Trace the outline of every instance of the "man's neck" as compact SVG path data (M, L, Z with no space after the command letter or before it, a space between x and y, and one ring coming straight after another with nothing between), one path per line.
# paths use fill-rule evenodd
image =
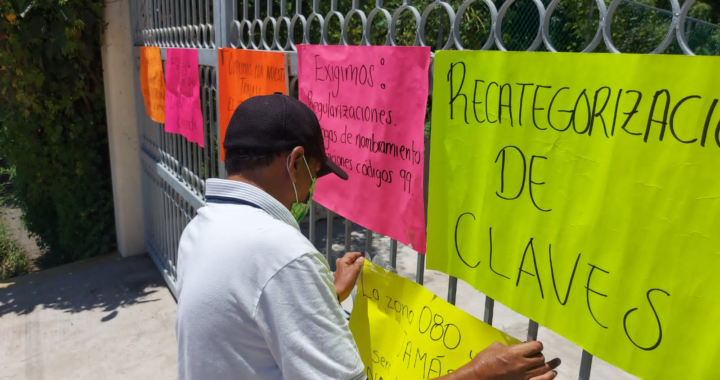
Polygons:
M264 191L284 205L289 210L291 207L292 202L287 202L283 201L283 192L278 190L282 184L278 183L276 175L270 175L257 171L250 172L246 172L239 174L235 174L227 176L227 180L237 181L251 185Z

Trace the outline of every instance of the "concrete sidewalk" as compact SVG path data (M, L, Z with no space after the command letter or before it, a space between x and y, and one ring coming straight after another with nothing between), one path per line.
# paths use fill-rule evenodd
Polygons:
M94 379L175 379L177 375L174 318L176 303L151 259L147 256L122 259L116 253L35 273L0 283L0 379Z

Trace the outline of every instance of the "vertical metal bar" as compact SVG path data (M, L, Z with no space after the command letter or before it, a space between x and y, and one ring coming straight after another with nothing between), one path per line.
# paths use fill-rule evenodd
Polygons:
M169 26L170 28L169 20L170 22L169 15L170 12L169 7L169 0L156 0L160 2L161 7L159 12L158 17L162 26L161 41L159 45L162 46L169 46Z
M168 189L170 186L163 182L163 195L165 195L165 241L166 239L165 249L163 253L163 266L164 264L166 269L168 264L170 260L170 252L172 252L172 199L170 199L170 193L168 193Z
M192 0L191 4L192 12L192 18L191 25L194 26L199 26L198 19L199 14L198 5L199 0Z
M172 265L174 277L176 278L176 274L177 258L178 253L180 236L182 231L183 217L183 205L184 199L175 191L176 207L176 216L174 232L174 244Z
M309 236L308 238L313 246L315 246L316 226L316 204L313 200L310 205L310 209L309 211L310 215L309 226Z
M168 46L171 47L177 47L176 43L175 32L174 34L175 20L175 0L168 0L168 12L163 16L168 17L168 37L169 35Z
M201 78L202 82L201 93L201 102L203 114L203 132L205 148L203 150L203 158L204 172L202 178L204 181L213 176L210 171L211 166L209 154L213 143L210 137L211 135L210 131L212 127L210 120L210 113L212 110L209 100L209 92L210 84L207 83L208 77L206 75L208 68L206 67L201 68Z
M332 248L333 242L333 220L334 214L329 208L327 211L327 225L326 248L326 259L329 263L333 256L333 252Z
M186 141L179 135L173 134L178 147L178 153L177 157L179 165L178 169L178 173L180 177L180 182L186 182L186 163L187 159L186 148Z
M167 9L163 16L167 18L167 34L168 38L166 46L171 47L175 47L175 38L173 30L174 28L174 0L166 0L167 4L166 3Z
M213 28L215 31L214 39L212 47L217 48L228 46L225 41L229 25L225 25L223 17L233 17L226 10L228 2L233 0L213 0ZM220 113L219 109L220 105L218 101L219 81L219 77L216 67L213 71L215 75L214 81L215 89L213 99L214 100L213 117L214 124L213 128L216 133L218 144L223 145L220 136L218 117ZM221 150L218 146L217 152L218 174L219 178L226 178L227 174L225 169L225 165L220 158ZM208 9L208 16L209 18L209 7Z
M351 251L351 244L352 240L351 239L352 225L352 221L346 218L345 221L345 251L346 253Z
M172 47L176 47L176 37L174 32L176 20L175 19L175 4L177 0L168 0L169 4L169 12L164 15L168 17L169 35L170 37L168 46Z
M204 26L205 22L205 15L204 13L205 3L210 0L199 0L198 6L197 11L198 9L198 26ZM208 42L205 38L205 33L203 32L204 28L199 28L199 33L203 33L200 36L199 34L198 39L200 43L200 46L206 48Z
M486 296L485 303L484 312L484 316L483 321L491 326L493 322L494 308L495 300L488 296Z
M181 176L181 163L180 158L181 156L180 145L178 141L177 135L173 134L169 134L172 142L172 154L174 169L177 176Z
M225 47L230 46L230 38L229 36L230 26L234 20L236 14L235 9L235 0L214 0L215 3L219 3L221 10L221 20L222 24L216 24L216 35L220 35L220 43L215 46L221 47Z
M286 17L287 9L287 0L281 0L280 5L280 13L279 18L283 18ZM279 43L279 38L278 41Z
M580 371L578 379L581 380L590 380L591 371L593 356L588 351L583 350L581 360Z
M180 24L179 28L181 36L181 47L191 47L188 45L187 36L184 32L187 24L187 4L188 0L180 0L180 10L181 14L180 19Z
M219 126L218 117L219 113L218 90L219 86L218 81L217 68L213 67L211 72L212 74L211 78L213 78L210 93L209 91L211 126L210 125L211 139L211 145L212 149L211 153L212 177L225 178L224 165L221 172L220 163L220 152L219 145L220 141L219 136Z
M457 282L457 278L450 275L449 279L448 288L448 292L447 301L455 306L456 300Z
M185 11L184 6L185 0L177 0L176 7L177 5L177 28L178 38L179 44L178 42L179 47L186 48L185 41L183 30L185 21Z
M372 254L373 233L370 229L366 229L365 251L366 253L371 254Z
M163 265L167 266L167 264L169 257L169 253L171 250L171 223L172 219L171 214L171 205L170 196L168 192L168 185L163 183L162 187L164 202L163 216L165 228L164 230L165 244L163 251Z
M163 0L151 0L152 2L150 6L152 7L151 12L153 27L157 32L161 31L164 26L162 20L160 16L162 11L164 7L162 1ZM157 42L159 41L154 41Z
M416 283L422 285L424 281L425 258L425 254L418 253L417 259L416 276Z
M173 273L176 278L176 271L180 237L182 233L184 222L184 218L183 205L185 201L177 192L175 194L177 201L176 211L177 215L174 241L175 245L173 252Z
M201 181L203 177L202 172L202 167L203 163L202 159L204 154L204 148L200 147L200 144L194 143L194 164L195 186L196 190L198 194L202 195ZM198 76L198 84L199 98L202 99L202 94L203 92L201 80L201 68L199 65L197 74ZM204 117L201 110L201 115L203 118L203 122L200 127L203 128L203 137L204 135Z
M163 166L166 166L166 162L165 151L166 153L165 140L163 134L162 134L154 123L148 122L146 119L146 123L150 123L151 128L155 131L158 137L159 144L158 147L158 156L160 161Z
M537 340L539 325L538 323L532 320L529 320L528 329L527 341L530 341Z
M176 158L178 162L178 174L180 177L181 183L185 181L184 179L186 171L186 162L185 141L183 137L177 134L173 134L176 143L177 149L177 153Z
M172 246L171 253L170 267L172 270L176 264L176 259L179 237L177 230L178 230L178 225L181 217L180 210L178 195L173 188L169 188L172 193L172 205L173 209L172 216L173 217L172 224ZM175 272L173 269L173 274Z
M187 141L179 135L174 135L176 138L179 145L179 156L178 156L180 164L180 171L179 169L180 180L181 184L182 182L189 183L188 179L189 177L187 171L188 171L187 164Z
M390 265L391 266L396 269L397 265L398 244L397 240L391 239L390 258L389 257Z
M153 41L152 45L157 46L164 44L165 30L165 22L164 17L160 16L164 14L165 0L154 0L153 11L154 23L158 38L154 41Z
M173 251L173 258L172 263L173 273L176 274L177 259L179 247L179 242L183 224L184 219L184 215L183 209L184 199L175 191L176 207L176 216L174 232L175 234L173 239L175 244Z
M213 20L215 33L214 46L218 48L227 46L225 40L225 39L229 25L225 25L224 21L223 16L231 17L230 12L225 13L226 9L227 1L231 0L213 0Z

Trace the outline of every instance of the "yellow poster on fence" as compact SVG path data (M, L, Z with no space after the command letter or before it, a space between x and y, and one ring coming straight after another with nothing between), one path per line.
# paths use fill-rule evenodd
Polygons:
M515 344L519 341L488 325L443 300L420 285L365 261L350 322L350 328L354 336L369 380L390 379L431 379L447 374L469 362L473 356L496 341L506 344Z
M720 356L720 292L720 185L720 58L654 55L569 54L443 51L436 54L432 120L428 214L428 267L461 278L489 296L575 342L593 354L633 374L648 379L716 379L715 363Z

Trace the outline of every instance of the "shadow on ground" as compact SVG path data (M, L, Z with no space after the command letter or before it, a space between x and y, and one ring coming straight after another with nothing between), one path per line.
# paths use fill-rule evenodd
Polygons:
M26 315L39 308L60 310L69 313L77 313L95 309L104 314L101 321L105 322L114 319L118 314L119 309L126 306L158 301L153 294L165 286L164 281L151 260L145 255L122 260L118 254L112 254L59 267L0 282L0 318L9 314Z

